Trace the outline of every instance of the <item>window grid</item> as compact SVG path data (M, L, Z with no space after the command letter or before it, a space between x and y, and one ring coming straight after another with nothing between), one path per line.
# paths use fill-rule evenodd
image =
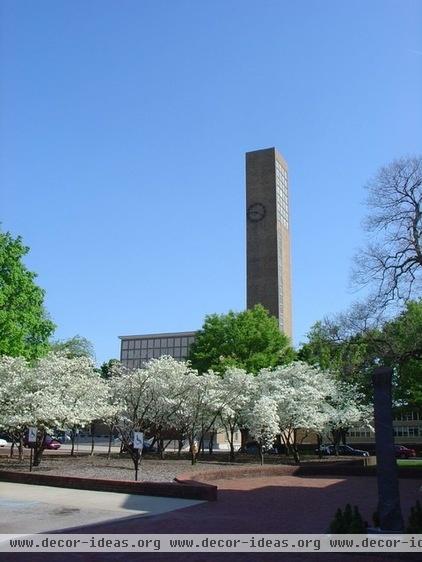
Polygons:
M395 427L394 428L394 436L399 437L415 437L420 435L420 428L418 427L401 426L397 426Z

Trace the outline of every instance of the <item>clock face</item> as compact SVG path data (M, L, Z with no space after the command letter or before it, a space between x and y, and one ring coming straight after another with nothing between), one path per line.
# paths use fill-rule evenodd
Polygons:
M265 216L266 215L266 211L265 206L261 203L253 203L248 207L247 212L247 217L249 221L256 222L261 221Z

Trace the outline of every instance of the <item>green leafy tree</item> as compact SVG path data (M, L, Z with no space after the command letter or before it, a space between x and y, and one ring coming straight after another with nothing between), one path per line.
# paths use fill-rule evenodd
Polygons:
M113 367L121 363L118 359L113 358L108 361L103 363L102 363L99 369L100 376L104 379L110 379L113 373Z
M201 373L212 370L221 374L229 368L236 367L245 369L247 372L256 373L261 369L291 362L294 358L294 353L288 337L281 332L276 318L269 315L268 311L259 304L253 308L239 313L231 311L226 314L214 314L206 316L204 324L191 347L189 359L193 367Z
M394 398L404 404L422 405L422 383L420 374L422 370L422 300L407 302L402 311L393 319L368 322L368 318L359 315L359 308L355 308L331 321L327 319L314 325L308 335L308 342L303 345L298 353L300 359L309 363L334 372L341 378L358 384L360 388L369 398L372 394L371 375L375 366L381 364L392 367L394 371Z
M51 351L56 352L62 352L69 358L86 357L94 360L95 356L94 349L92 344L87 338L77 335L65 340L59 340L55 341L50 344Z
M0 232L0 355L21 356L32 359L45 355L49 348L48 339L54 331L55 325L48 317L44 307L44 291L34 283L36 274L28 270L23 262L24 257L30 250L23 243L21 237L13 238L9 232Z
M372 355L368 350L368 343L360 333L351 335L344 335L340 321L334 322L327 320L315 322L307 335L308 340L298 351L298 358L311 365L315 365L324 370L328 370L336 374L338 378L358 385L359 389L367 395L372 393L371 380L367 373L372 364L373 359Z
M395 398L406 404L422 406L422 300L408 302L404 310L394 319L384 325L375 343L378 347L378 353L382 358L384 363L394 368L396 381L394 392Z

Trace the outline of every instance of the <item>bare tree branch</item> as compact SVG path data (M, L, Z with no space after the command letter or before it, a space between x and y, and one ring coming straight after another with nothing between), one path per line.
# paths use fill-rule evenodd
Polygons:
M364 223L365 229L368 233L368 240L366 248L362 249L355 258L353 281L356 286L374 286L376 298L382 307L392 301L406 301L421 295L422 281L422 156L418 157L400 159L381 169L372 181L367 184L368 196L367 203L370 211Z

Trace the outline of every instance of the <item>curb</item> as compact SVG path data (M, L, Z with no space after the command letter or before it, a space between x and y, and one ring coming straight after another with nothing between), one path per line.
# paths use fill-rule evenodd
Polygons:
M169 482L148 482L142 481L138 482L125 480L95 479L65 476L59 476L24 472L0 471L0 481L65 488L123 493L153 496L168 497L209 501L217 501L217 486L195 482L181 482L177 481Z

